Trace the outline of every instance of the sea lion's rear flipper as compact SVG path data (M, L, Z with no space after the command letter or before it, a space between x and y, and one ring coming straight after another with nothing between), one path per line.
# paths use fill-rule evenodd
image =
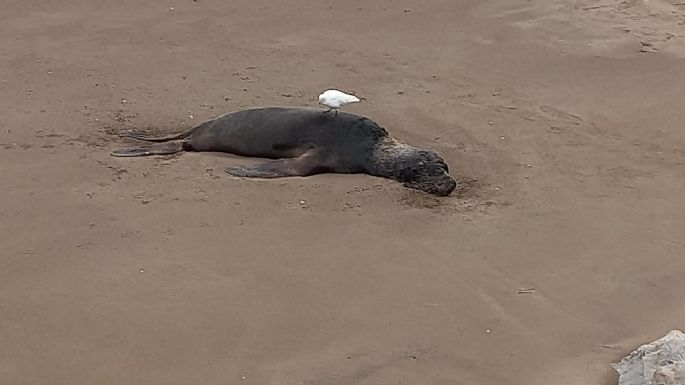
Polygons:
M123 138L130 138L142 141L158 143L167 142L176 140L180 140L188 138L194 132L198 132L195 130L201 130L214 124L216 119L213 119L203 122L192 128L184 132L161 137L153 137L147 136L140 132L129 132L118 135Z
M309 151L299 157L295 158L274 160L259 164L247 166L237 166L225 168L225 172L231 175L239 177L264 178L275 178L297 176L307 176L330 171L330 168L326 166L324 160L319 152L313 151Z
M141 133L128 133L120 134L119 137L124 138L130 138L142 141L151 142L157 142L157 143L183 139L187 138L191 134L191 130L178 134L171 135L163 137L148 137Z
M124 148L115 150L111 152L111 155L115 157L136 157L156 155L164 155L175 154L183 150L183 144L179 142L180 143L173 143L162 145L155 145L143 147L131 148Z

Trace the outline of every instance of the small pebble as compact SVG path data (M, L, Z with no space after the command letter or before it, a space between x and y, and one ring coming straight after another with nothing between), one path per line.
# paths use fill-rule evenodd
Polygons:
M490 329L486 329L485 331L488 335L489 333L490 335L491 331Z
M170 6L169 9L170 11L174 11L175 8L172 6Z
M241 380L245 381L246 380L246 376L242 376L241 379Z
M500 136L500 139L503 140L505 139L505 136Z
M144 269L140 269L139 272L142 274L145 272Z

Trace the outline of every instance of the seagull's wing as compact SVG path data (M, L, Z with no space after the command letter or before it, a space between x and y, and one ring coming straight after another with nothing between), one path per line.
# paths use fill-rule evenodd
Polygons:
M353 95L344 94L344 100L346 103L350 103L359 102L360 100L359 98Z

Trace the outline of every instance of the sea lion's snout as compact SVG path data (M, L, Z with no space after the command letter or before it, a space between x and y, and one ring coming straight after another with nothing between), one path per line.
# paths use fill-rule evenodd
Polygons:
M453 178L446 173L440 176L423 176L413 180L405 182L404 185L407 187L423 191L427 193L442 197L450 195L456 188L458 184Z
M449 168L442 158L432 151L421 151L411 156L415 157L403 168L401 175L401 179L406 187L421 190L428 193L439 196L447 196L455 190L458 184L449 174Z
M405 186L416 189L438 196L448 196L455 190L458 184L456 180L449 175L447 166L438 164L427 168L422 172L417 173L412 179L405 181Z
M434 194L440 196L446 196L450 194L457 188L458 184L456 180L449 175L449 168L442 158L439 158L442 171L442 175L437 177L437 182L435 183L437 187Z
M447 196L451 194L456 188L458 184L455 179L454 179L450 176L446 174L445 173L445 177L436 192L435 195L442 196Z
M430 180L424 182L424 187L425 191L438 196L448 196L454 191L457 186L457 182L452 177L445 173L442 177L437 177Z

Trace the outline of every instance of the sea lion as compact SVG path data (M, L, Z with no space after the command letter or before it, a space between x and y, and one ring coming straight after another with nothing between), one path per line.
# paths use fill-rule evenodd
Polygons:
M111 155L121 157L173 154L183 151L225 152L243 156L267 158L272 160L256 165L229 167L225 170L228 174L240 177L273 178L293 176L306 176L323 173L362 173L396 180L408 187L439 196L448 196L458 184L449 174L448 166L438 154L432 151L419 149L400 142L390 137L385 129L367 117L341 111L334 119L320 109L293 107L260 107L232 112L204 122L185 132L165 137L152 138L136 134L126 134L121 136L149 142L162 143L136 148L126 148L113 151Z

